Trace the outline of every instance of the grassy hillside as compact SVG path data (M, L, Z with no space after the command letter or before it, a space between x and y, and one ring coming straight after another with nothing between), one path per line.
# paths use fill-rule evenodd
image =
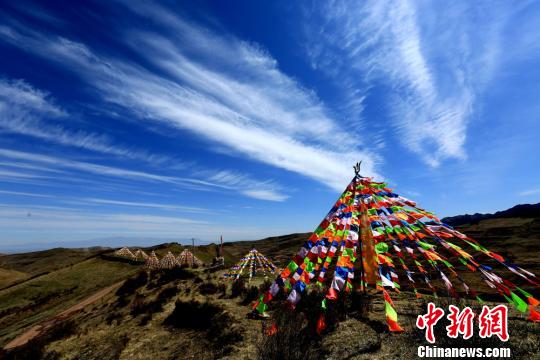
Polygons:
M30 276L26 273L9 269L0 268L0 289L4 288L13 284L16 283L20 282L28 278Z
M3 272L5 281L39 272L39 263L51 272L0 291L0 345L4 345L19 334L103 288L126 278L131 279L114 294L110 294L16 351L25 358L41 357L73 359L162 358L210 359L223 357L232 359L257 358L284 358L283 350L293 358L404 358L411 358L422 337L414 330L414 318L425 306L425 301L436 301L431 297L416 301L406 289L401 295L393 296L401 323L409 331L403 335L388 334L384 321L384 303L379 294L368 294L366 298L351 297L341 305L347 310L322 338L312 333L313 317L320 305L320 293L312 292L294 314L284 310L274 311L274 318L283 328L290 329L271 339L261 334L264 322L246 317L265 279L258 277L245 286L222 281L223 271L207 274L203 268L171 272L139 273L141 267L90 252L84 255L77 249L67 261L65 250L55 250L29 254L28 260L22 253L10 259L11 269ZM455 226L461 231L477 239L488 248L509 257L527 269L540 275L540 218L491 218L474 223ZM254 247L274 261L279 266L285 266L310 234L301 233L252 241L224 243L224 256L228 265L232 264ZM511 346L514 358L533 358L540 353L540 325L524 321L524 316L511 310ZM148 251L155 250L160 258L170 250L177 256L185 247L173 242L144 249ZM215 255L216 246L212 244L189 249L208 264ZM445 344L449 346L504 346L498 341L475 339L471 342ZM475 274L464 276L471 285L481 292L483 285ZM273 309L280 309L280 301L275 301ZM470 306L478 307L477 303L469 301ZM449 301L442 297L437 302ZM49 264L52 258L57 264Z
M92 257L96 256L105 250L97 247L86 249L74 249L58 248L42 251L17 254L3 255L0 256L0 290L12 285L37 276L46 274L53 271L75 264Z
M445 299L411 300L410 294L393 295L402 326L408 331L404 334L389 334L384 323L384 303L380 294L369 293L365 299L351 298L340 303L346 316L328 314L329 330L321 337L315 334L312 327L316 320L322 294L313 291L305 300L295 313L282 306L280 300L273 302L271 313L281 332L273 337L263 336L263 328L269 326L269 322L249 318L250 305L257 295L264 279L258 278L246 287L221 281L221 272L208 274L199 269L178 271L174 274L158 272L148 275L144 274L134 275L127 285L71 318L69 331L63 330L59 336L37 340L18 350L19 355L27 355L29 350L43 357L69 359L218 359L304 359L308 358L343 359L414 359L417 347L424 344L423 338L414 328L415 317L426 307L425 301L436 301L442 306L448 306ZM444 339L441 327L437 331L440 346L511 347L514 358L533 358L540 353L540 338L539 325L525 321L523 316L511 310L510 341L504 344L496 339L481 339L477 337L468 341ZM478 309L478 304L472 302L467 304Z
M463 232L479 241L486 247L493 251L498 252L508 257L529 270L539 274L540 272L540 218L499 218L484 220L476 224L468 224L456 226L459 231Z
M43 251L6 255L0 256L0 268L14 270L28 274L30 276L52 271L69 265L74 264L100 253L104 249L97 248L78 249L57 248Z
M129 276L138 271L138 266L120 262L106 261L99 258L92 258L47 274L0 291L0 345L4 345L10 340L32 325L55 314L104 287L112 284Z
M228 243L224 243L224 251L228 253L233 257L243 256L253 248L255 248L263 254L271 259L279 266L285 266L299 249L299 248L306 240L309 237L310 233L297 233L295 234L285 235L283 236L271 237L256 241L248 241Z

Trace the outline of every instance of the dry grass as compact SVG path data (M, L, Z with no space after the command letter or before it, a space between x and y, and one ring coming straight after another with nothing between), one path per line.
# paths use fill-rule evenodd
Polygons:
M321 311L320 304L324 294L315 290L307 292L294 313L282 308L282 295L271 303L271 314L278 327L278 333L272 337L264 336L262 328L270 323L248 318L252 302L270 284L263 277L255 277L249 284L242 280L235 282L223 281L221 277L224 271L204 273L203 269L185 269L152 272L145 281L143 275L137 273L138 267L125 268L132 265L110 262L95 274L97 268L103 264L101 259L92 259L73 266L78 271L73 277L60 273L29 281L24 285L34 284L38 290L17 285L9 293L0 291L0 308L11 310L18 306L37 306L36 311L16 317L11 316L17 326L26 326L42 316L55 312L66 302L65 306L77 300L78 294L103 285L104 279L134 277L116 294L111 294L72 318L77 325L76 333L59 339L49 338L42 348L44 356L59 356L64 359L216 359L290 358L361 359L416 359L417 345L425 345L424 337L415 330L414 324L417 315L423 312L425 303L406 291L399 295L392 294L399 316L399 322L407 331L403 334L390 334L385 323L382 295L369 292L367 296L357 293L342 297L338 302L329 305L327 312L327 329L320 338L314 330L316 321ZM488 248L520 257L538 267L538 231L534 229L535 221L516 222L506 219L504 223L498 222L469 228ZM304 240L304 233L264 240L259 243L236 243L225 246L225 256L228 262L236 259L254 246L273 259L285 262ZM510 346L515 358L533 358L540 355L540 325L524 321L523 316L512 311L510 321ZM453 342L447 338L443 329L438 329L438 346L504 346L493 339L482 342L477 339ZM158 249L159 254L172 250L177 253L182 247L176 244L166 244ZM198 249L203 255L214 256L215 249L211 246ZM15 331L1 326L9 322L0 321L0 337L3 331ZM446 299L440 298L440 304L444 306ZM80 273L84 268L89 274Z

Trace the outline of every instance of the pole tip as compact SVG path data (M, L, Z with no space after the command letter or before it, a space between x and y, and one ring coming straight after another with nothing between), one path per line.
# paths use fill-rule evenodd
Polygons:
M359 176L360 174L360 170L362 161L360 161L356 163L353 168L355 172L355 175Z

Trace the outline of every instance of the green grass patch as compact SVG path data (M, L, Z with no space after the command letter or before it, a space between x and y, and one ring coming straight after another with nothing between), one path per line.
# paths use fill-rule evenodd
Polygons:
M82 262L36 278L7 289L0 292L0 345L4 345L8 341L29 327L73 305L103 288L113 284L139 271L140 267L122 263L105 261L98 258L93 258Z

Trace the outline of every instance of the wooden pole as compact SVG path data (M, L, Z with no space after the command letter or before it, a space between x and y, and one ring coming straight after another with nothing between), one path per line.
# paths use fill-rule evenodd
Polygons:
M360 279L361 291L365 294L366 291L364 270L363 247L363 243L362 239L364 238L363 233L363 228L361 222L359 222L358 227L358 246L360 262ZM356 189L358 181L361 177L360 173L361 161L353 167L355 172L354 187L353 195L356 199ZM363 208L358 203L355 210ZM362 201L361 197L358 201Z
M194 256L195 258L194 252L195 248L194 247L195 238L192 238L192 264L191 264L193 269L194 265Z

